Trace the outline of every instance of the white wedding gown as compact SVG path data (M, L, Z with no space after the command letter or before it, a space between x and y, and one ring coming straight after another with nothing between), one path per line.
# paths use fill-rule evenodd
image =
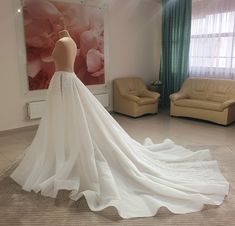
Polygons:
M146 217L155 215L160 207L167 207L172 213L183 214L201 210L204 204L220 205L228 193L229 184L220 172L217 162L212 160L208 150L193 152L183 147L177 145L168 139L159 144L153 144L148 137L143 145L131 138L120 126L76 76L73 72L56 71L49 86L46 104L46 108L36 135L32 143L28 148L22 161L12 174L11 177L27 191L41 192L42 195L55 198L60 189L71 190L70 199L77 200L84 195L91 211L100 211L109 206L115 207L122 218Z

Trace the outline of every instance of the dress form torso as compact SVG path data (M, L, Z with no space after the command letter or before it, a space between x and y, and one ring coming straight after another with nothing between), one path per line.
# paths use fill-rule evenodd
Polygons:
M56 43L54 49L52 53L52 57L54 61L55 65L55 70L58 71L74 72L74 64L77 53L77 48L76 44L69 34L66 30L59 32L59 39Z

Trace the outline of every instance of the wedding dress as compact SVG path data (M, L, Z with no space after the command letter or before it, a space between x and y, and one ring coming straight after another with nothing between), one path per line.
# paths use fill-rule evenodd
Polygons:
M70 199L77 200L84 195L91 211L99 211L111 206L115 207L122 218L146 217L155 215L160 207L167 207L172 213L183 214L201 210L204 204L220 205L228 193L229 184L220 172L217 162L211 159L209 150L204 150L193 152L181 146L176 145L173 141L166 139L163 143L155 144L147 137L143 145L130 137L120 126L92 94L89 90L77 77L74 73L62 71L56 71L49 86L46 104L46 108L35 137L32 143L28 148L23 159L11 176L25 190L39 192L43 195L55 198L60 189L71 190Z

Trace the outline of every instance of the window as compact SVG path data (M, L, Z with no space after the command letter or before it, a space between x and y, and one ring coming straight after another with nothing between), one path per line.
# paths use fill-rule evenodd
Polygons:
M190 60L189 58L190 76L194 76L209 77L220 78L235 79L235 9L234 11L228 12L210 13L198 16L192 18L191 27Z

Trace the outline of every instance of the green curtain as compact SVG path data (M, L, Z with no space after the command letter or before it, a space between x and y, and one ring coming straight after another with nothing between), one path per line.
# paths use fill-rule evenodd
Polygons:
M164 105L168 107L170 102L169 95L179 90L183 82L188 76L189 50L191 30L191 20L192 4L192 0L162 0L163 5L162 38L162 46L161 61L160 78L163 84L163 88L162 99Z

